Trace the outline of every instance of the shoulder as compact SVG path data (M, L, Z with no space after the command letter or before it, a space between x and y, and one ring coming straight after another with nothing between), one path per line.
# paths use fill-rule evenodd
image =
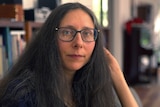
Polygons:
M17 99L11 98L6 99L1 102L0 103L0 107L36 107L35 98L34 94L29 93L29 94L23 96Z
M35 100L33 95L24 95L24 96L18 99L14 99L12 98L6 99L1 102L0 101L0 106L3 107L36 107Z
M3 97L0 102L0 107L36 107L35 104L35 97L36 99L35 93L33 88L30 87L32 87L30 83L29 85L29 82L24 83L26 82L23 80L16 79L18 80L11 81L8 85L7 89Z

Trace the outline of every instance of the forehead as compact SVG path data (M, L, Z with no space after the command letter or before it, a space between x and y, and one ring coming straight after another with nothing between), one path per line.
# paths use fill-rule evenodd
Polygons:
M81 9L74 9L76 10L71 10L67 13L66 14L62 19L60 23L60 26L66 26L73 25L77 27L83 26L90 27L94 27L94 25L91 17L88 13Z

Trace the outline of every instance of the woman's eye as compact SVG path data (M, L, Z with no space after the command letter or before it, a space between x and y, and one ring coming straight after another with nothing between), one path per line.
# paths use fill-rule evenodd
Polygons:
M71 33L72 32L68 30L64 30L63 33L65 35L70 35Z
M89 36L92 36L94 34L90 31L85 31L84 30L83 35Z
M85 35L90 35L90 32L84 32Z

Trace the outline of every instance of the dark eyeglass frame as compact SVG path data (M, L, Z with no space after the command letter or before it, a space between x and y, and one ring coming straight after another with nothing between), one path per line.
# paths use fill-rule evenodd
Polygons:
M74 39L78 32L79 33L80 33L83 41L86 42L92 42L96 41L97 38L100 31L101 30L94 29L92 28L88 28L80 30L76 30L72 28L66 27L58 27L60 28L56 27L55 29L58 33L58 35L59 39L65 42L70 42ZM60 39L60 33L61 33L63 32L58 32L62 29L67 29L71 31L73 31L74 34L73 34L71 39L67 40L62 39L61 37ZM86 37L83 37L83 33L81 32L86 31L88 30L93 30L93 34L94 32L93 36L93 40L89 41L84 39Z

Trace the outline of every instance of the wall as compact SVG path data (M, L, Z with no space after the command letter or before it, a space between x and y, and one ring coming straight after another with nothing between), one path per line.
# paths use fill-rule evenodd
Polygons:
M61 0L61 3L72 2L79 2L83 4L89 8L92 9L93 8L92 3L93 5L92 0Z
M35 7L35 4L37 0L22 0L23 4L23 8L26 9L31 9Z
M114 56L115 56L119 63L122 68L123 64L123 34L122 30L123 32L124 23L130 19L131 17L131 0L109 0L109 9L111 10L109 14L109 19L110 25L109 27L111 31L110 34L110 42L109 40L110 48L112 50L110 50Z

